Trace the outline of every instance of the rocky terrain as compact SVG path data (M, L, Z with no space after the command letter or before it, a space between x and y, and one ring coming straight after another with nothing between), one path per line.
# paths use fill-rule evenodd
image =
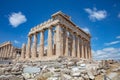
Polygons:
M111 80L109 79L115 80L119 80L120 78L120 63L116 62L117 61L109 60L97 61L89 60L75 59L71 58L73 59L62 57L58 59L53 61L46 61L28 62L30 61L22 62L14 62L11 64L1 64L0 67L0 80L104 80L102 79Z

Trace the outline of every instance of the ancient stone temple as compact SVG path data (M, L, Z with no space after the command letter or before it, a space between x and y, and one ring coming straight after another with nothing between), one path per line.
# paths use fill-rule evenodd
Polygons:
M10 41L6 42L5 42L1 44L0 45L0 60L3 60L14 59L18 56L16 55L20 55L21 53L21 49L14 47Z
M90 59L92 58L90 42L90 38L91 38L90 34L87 33L80 29L80 27L79 27L72 22L70 17L69 16L65 14L60 11L52 15L52 18L45 22L32 28L29 33L28 36L28 40L27 45L23 44L22 48L21 59L28 60L52 60L56 59L61 56L64 56L73 58ZM48 45L46 47L45 42L45 37L49 38L47 40ZM49 31L48 32L47 36L45 35L45 31ZM38 37L39 35L39 38ZM38 41L39 39L39 42ZM39 47L38 45L39 44Z

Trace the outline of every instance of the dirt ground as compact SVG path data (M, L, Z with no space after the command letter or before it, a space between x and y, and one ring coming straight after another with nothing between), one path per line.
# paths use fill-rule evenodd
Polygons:
M112 72L112 68L113 69L120 67L120 63L113 63L115 64L110 64L110 70L109 68L106 72L106 75L112 80L120 80L120 71L116 72ZM97 75L95 78L95 80L104 80L104 76L102 75Z

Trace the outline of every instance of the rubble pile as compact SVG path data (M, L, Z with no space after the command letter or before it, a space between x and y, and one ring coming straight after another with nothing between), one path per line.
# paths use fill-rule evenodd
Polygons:
M104 74L106 73L106 69L108 69L110 67L108 63L107 65L107 61L96 62L92 60L75 59L72 58L72 59L63 57L62 58L58 58L57 60L50 61L46 61L30 62L18 62L14 64L10 64L0 65L0 80L95 80L95 77L98 75ZM120 70L120 69L116 69L119 70ZM115 71L117 70L112 70Z

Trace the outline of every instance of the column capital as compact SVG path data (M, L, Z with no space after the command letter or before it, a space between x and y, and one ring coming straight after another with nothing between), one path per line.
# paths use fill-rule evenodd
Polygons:
M28 35L28 38L31 38L32 36L32 34Z
M46 30L43 29L39 32L44 32Z
M52 29L54 27L52 25L48 27L48 29Z

